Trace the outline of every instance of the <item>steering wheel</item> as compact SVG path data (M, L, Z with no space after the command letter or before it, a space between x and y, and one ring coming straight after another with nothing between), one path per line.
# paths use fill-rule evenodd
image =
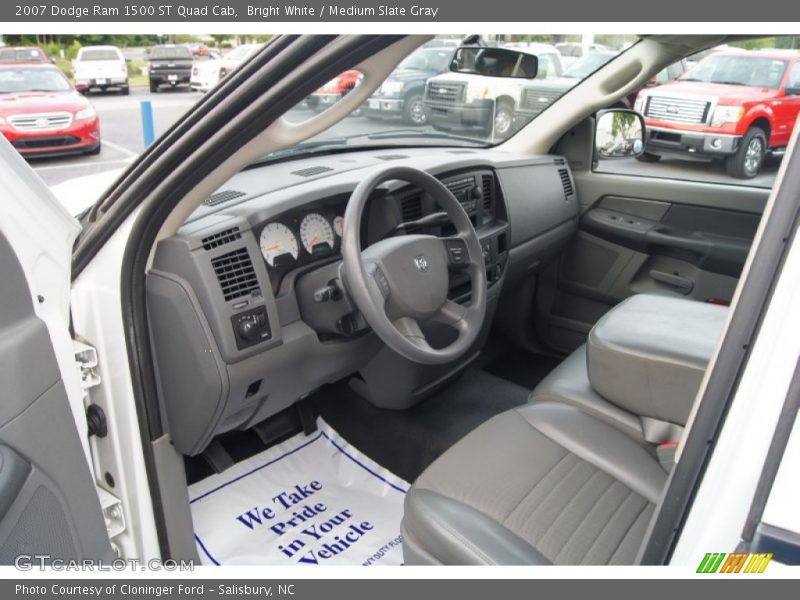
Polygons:
M451 362L466 352L477 338L485 317L487 280L480 241L467 214L455 197L439 180L425 172L414 168L395 166L377 170L361 181L352 194L345 213L342 241L342 277L346 290L366 321L386 345L409 360L424 364L441 364ZM362 221L368 200L378 185L390 180L408 181L428 194L446 213L456 230L455 236L444 238L427 235L406 235L387 238L361 250ZM471 301L465 306L447 299L450 268L467 271L471 281ZM445 348L432 348L422 331L421 324L432 321L443 323L457 329L458 337Z

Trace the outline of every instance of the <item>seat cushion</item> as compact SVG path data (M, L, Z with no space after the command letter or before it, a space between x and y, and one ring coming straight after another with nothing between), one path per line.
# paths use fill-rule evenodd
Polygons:
M539 403L508 411L483 424L446 452L418 478L406 498L403 529L406 564L633 564L667 476L654 457L632 438L604 422L572 406L560 403Z
M566 358L541 381L529 396L529 403L560 402L572 405L595 417L612 425L645 445L641 422L638 416L620 408L602 397L592 388L588 376L586 346L582 345Z
M629 298L615 307L599 320L590 332L587 344L588 377L594 390L615 405L636 415L682 426L686 424L707 366L722 331L727 313L726 307L681 298L643 294Z

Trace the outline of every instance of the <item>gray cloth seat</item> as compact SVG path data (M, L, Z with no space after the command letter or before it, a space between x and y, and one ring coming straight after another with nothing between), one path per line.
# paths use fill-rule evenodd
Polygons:
M590 333L587 344L577 349L544 379L533 391L529 399L531 403L559 401L573 405L616 427L644 444L654 444L679 440L688 419L708 363L722 331L727 313L726 307L680 298L652 295L635 295L619 304L598 321Z
M508 411L484 423L441 456L418 478L407 495L402 526L404 556L407 564L634 564L665 483L670 461L658 462L656 444L679 439L726 317L724 308L684 299L643 295L630 298L607 313L593 328L586 345L574 352L535 389L527 406Z
M402 533L406 564L633 564L668 475L651 453L629 435L591 415L565 403L548 402L529 405L500 414L476 429L438 458L416 481L406 497Z

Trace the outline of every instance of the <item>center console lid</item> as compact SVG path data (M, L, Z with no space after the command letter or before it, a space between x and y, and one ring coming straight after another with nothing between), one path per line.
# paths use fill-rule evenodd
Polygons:
M630 297L610 311L595 325L589 336L587 348L587 360L589 379L593 388L608 401L637 415L682 426L686 424L705 371L723 328L727 313L726 307L675 297L642 294Z

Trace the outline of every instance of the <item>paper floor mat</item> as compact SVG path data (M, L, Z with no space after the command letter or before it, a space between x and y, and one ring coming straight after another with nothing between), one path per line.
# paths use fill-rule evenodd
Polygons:
M202 563L216 565L398 565L402 563L400 528L404 498L409 485L363 455L351 446L320 418L317 422L319 429L309 437L301 434L235 465L222 474L214 475L188 487L196 541Z

